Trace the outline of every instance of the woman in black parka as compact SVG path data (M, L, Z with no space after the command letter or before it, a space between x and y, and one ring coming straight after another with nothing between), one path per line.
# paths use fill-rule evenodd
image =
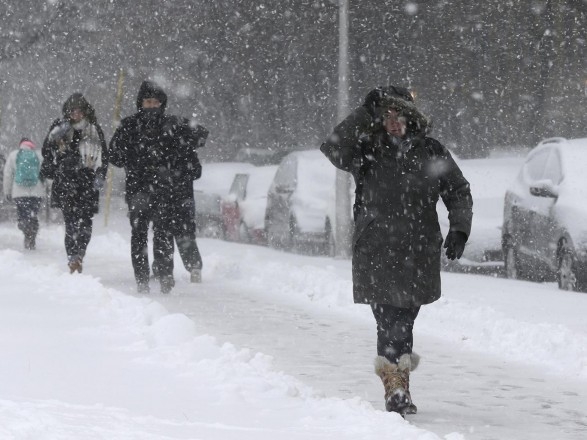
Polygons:
M409 390L409 372L417 366L418 358L412 351L414 322L422 305L432 303L440 297L440 265L442 238L435 207L440 196L448 209L450 228L444 246L449 259L460 258L470 232L472 217L472 200L469 185L448 150L436 140L426 136L430 124L427 118L417 109L409 92L405 88L391 87L374 89L368 94L365 103L338 125L320 149L337 168L353 173L356 185L356 199L354 209L355 224L352 260L354 302L371 305L377 324L377 353L375 370L384 382L386 409L403 414L416 412Z
M53 122L45 139L42 150L43 160L41 175L45 178L53 180L51 191L51 206L62 210L65 226L65 245L70 273L82 272L82 264L92 232L94 214L98 212L99 200L99 191L103 186L107 169L107 145L101 128L97 121L94 109L80 93L75 93L66 100L62 108L63 117Z

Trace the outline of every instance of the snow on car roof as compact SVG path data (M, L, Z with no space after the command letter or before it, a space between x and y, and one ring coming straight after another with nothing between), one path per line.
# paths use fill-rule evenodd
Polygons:
M255 168L254 165L248 163L232 162L219 162L217 163L206 163L202 164L202 177L194 182L194 190L209 193L214 193L223 196L227 196L234 178L235 174L243 172Z
M262 166L256 167L247 171L249 175L249 179L247 183L247 199L263 197L267 197L268 190L272 182L278 168L277 164L276 165Z

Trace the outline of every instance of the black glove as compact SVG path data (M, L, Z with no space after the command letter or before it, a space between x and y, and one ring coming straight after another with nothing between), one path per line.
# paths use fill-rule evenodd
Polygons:
M444 246L446 249L446 255L448 259L453 260L461 258L464 251L466 242L468 238L466 234L460 231L451 231L447 234Z
M382 100L385 95L383 88L377 87L369 92L366 96L363 104L371 116L374 120L377 117L376 110L379 107Z
M13 200L12 196L7 194L5 196L5 200L9 203L11 203Z

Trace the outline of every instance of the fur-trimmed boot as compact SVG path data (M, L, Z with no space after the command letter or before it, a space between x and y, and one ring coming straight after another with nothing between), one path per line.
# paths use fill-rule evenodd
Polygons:
M83 259L80 255L75 255L69 258L68 266L70 271L70 275L77 271L78 273L82 273L83 267L82 263Z
M417 366L419 362L419 356L414 353L410 354L405 354L400 357L398 364L394 364L384 357L378 356L375 360L375 372L381 379L383 383L385 391L385 402L386 410L390 412L397 412L403 416L406 414L415 414L418 408L413 404L409 388L409 375Z

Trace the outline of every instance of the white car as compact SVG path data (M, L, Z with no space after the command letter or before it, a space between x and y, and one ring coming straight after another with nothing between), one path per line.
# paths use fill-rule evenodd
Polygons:
M224 198L228 196L235 174L254 168L251 164L231 162L225 162L223 163L206 163L202 164L202 177L194 182L194 196L196 208L196 223L198 230L198 234L206 237L219 238L224 239L225 235L224 223L222 215L222 203Z
M585 291L587 287L587 174L584 167L587 162L587 138L577 139L551 138L542 141L529 153L519 172L518 176L505 195L502 236L503 251L505 256L506 275L510 278L519 278L537 280L557 280L560 289Z
M278 169L277 165L255 167L236 174L227 197L223 200L222 207L225 235L226 239L247 243L266 244L265 215L269 188Z
M465 178L469 181L473 200L473 220L471 232L462 259L453 261L443 259L444 268L448 270L489 273L498 273L503 271L502 239L502 231L504 200L504 195L511 182L516 176L524 160L522 155L505 154L479 159L455 159ZM447 234L449 228L448 213L443 203L440 200L437 206L438 217L443 236Z
M320 150L307 150L290 153L281 162L269 190L265 218L265 224L269 246L287 250L294 249L332 255L334 246L335 218L334 214L336 169ZM354 185L351 189L354 197Z

